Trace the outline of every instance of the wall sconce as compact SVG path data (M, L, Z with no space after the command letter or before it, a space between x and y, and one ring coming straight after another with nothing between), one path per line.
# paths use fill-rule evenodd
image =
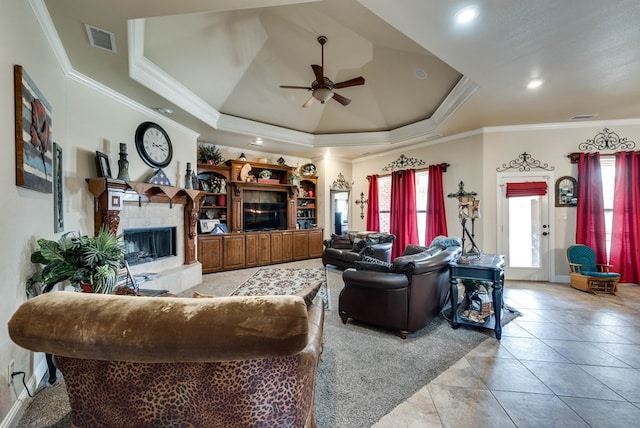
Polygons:
M361 219L364 219L364 206L368 203L368 199L364 199L364 194L362 191L360 194L360 199L355 201L355 205L356 204L360 206L361 213L360 214Z

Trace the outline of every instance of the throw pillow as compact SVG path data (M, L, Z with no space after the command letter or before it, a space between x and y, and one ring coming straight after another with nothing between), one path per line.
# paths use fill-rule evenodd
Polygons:
M405 249L402 254L403 256L417 254L425 251L429 248L417 245L409 244Z
M392 264L378 259L377 258L364 255L362 256L360 261L354 262L355 266L357 270L367 270L383 272L391 272L391 268Z
M339 249L351 249L352 247L352 243L348 235L340 235L332 234L331 237L332 244L332 248Z
M358 240L353 244L352 251L354 252L361 253L365 248L367 244L366 240L362 239L359 240Z
M436 236L430 245L430 247L439 246L445 248L447 248L453 246L462 246L461 239L457 237Z

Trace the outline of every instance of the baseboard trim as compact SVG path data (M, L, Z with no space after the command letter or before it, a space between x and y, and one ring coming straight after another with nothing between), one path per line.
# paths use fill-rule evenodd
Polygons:
M33 398L29 397L26 389L23 388L18 398L14 403L5 417L0 423L0 428L9 428L17 426L17 425ZM36 354L42 356L39 363L35 368L33 375L28 379L27 386L34 395L37 387L44 378L47 373L47 369L46 360L43 354Z

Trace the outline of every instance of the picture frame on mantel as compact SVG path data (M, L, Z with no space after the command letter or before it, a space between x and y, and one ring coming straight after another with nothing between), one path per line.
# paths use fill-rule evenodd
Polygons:
M111 170L110 165L109 159L106 154L96 150L96 166L98 177L103 178L112 178Z
M54 213L54 232L56 233L64 231L64 198L63 191L64 187L63 176L63 164L62 149L60 145L54 142L53 145L53 175L54 179L53 183Z
M15 128L16 170L16 185L44 193L52 193L53 183L52 132L52 107L35 83L20 65L14 65Z

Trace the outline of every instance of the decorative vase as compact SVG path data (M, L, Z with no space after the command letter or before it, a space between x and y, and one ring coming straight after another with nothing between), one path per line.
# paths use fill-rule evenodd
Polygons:
M226 196L223 194L222 194L218 196L217 206L226 206Z
M131 180L128 172L129 162L127 159L127 148L126 143L120 143L120 150L119 154L120 158L118 161L118 165L119 169L117 178L121 180Z

